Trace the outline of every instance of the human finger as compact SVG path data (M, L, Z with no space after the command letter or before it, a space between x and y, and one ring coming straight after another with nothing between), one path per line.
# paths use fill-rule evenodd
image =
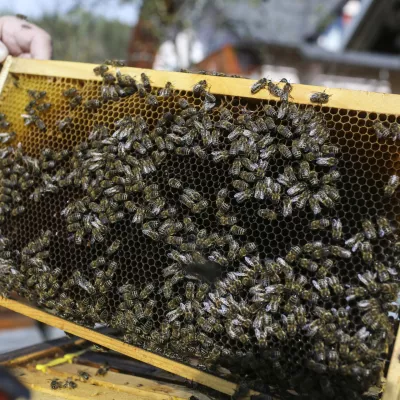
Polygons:
M30 45L30 53L32 58L39 59L50 59L52 54L52 43L51 36L46 32L42 29L38 28L35 32Z
M1 41L0 42L0 62L3 62L9 54L7 46Z

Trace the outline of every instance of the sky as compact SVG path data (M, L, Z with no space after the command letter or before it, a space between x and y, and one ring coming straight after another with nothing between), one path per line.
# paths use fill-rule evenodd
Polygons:
M139 8L141 1L139 0L130 2L132 4L121 4L119 0L11 0L0 0L0 13L7 11L12 14L21 13L33 19L41 16L43 13L59 11L60 13L64 13L75 5L79 4L84 8L90 10L95 14L98 14L110 19L117 19L126 24L133 25L137 22Z

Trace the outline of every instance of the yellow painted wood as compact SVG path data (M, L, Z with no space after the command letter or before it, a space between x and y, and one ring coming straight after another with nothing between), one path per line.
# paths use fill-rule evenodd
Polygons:
M250 87L255 81L247 79L221 77L165 71L149 70L125 67L119 68L121 72L135 76L139 79L142 72L146 73L155 87L163 87L167 81L172 82L175 88L181 90L191 90L194 84L205 78L210 87L210 91L215 94L245 97L257 99L278 99L271 96L267 90L262 90L253 96L250 92ZM328 106L338 108L344 108L362 111L400 115L400 95L389 94L361 91L294 84L292 93L292 101L302 104L310 104L309 97L314 92L326 90L332 96L329 101ZM20 58L12 58L9 71L13 73L53 76L85 80L102 80L93 73L94 64L57 61L24 59Z
M78 387L75 389L60 388L55 390L50 387L51 379L58 377L51 374L44 374L38 371L18 367L11 370L24 385L33 391L57 396L60 398L72 400L87 400L93 398L97 400L112 400L110 399L127 400L137 399L144 400L181 400L182 398L167 394L147 391L138 388L129 392L125 391L120 385L100 385L88 382L77 381ZM63 376L60 380L65 380Z
M178 399L188 399L194 393L190 389L178 385L168 384L145 378L109 371L104 377L95 375L97 370L98 369L90 367L74 364L68 364L47 369L47 374L53 376L60 377L60 379L65 379L68 377L79 380L78 370L82 370L88 372L91 376L87 382L100 386L111 388L117 387L119 392L121 391L134 394L144 392L149 392L153 394L155 398L162 398L165 396L169 396ZM197 398L201 394L196 394Z
M5 61L1 68L0 77L0 93L1 93L8 76L10 68L13 62L13 58L10 56L8 56Z
M389 368L382 400L400 400L400 327L397 333L396 340L394 346Z
M64 350L57 346L49 346L49 347L36 352L31 353L15 358L11 360L0 363L0 365L9 366L7 367L21 365L26 363L40 358L47 357L58 354L64 354ZM81 345L86 341L83 339L78 339L72 343L67 347L74 345Z
M28 305L20 303L14 300L0 297L0 305L47 324L108 348L154 366L214 389L226 394L231 395L235 392L237 385L225 380L188 366L152 353L120 341L65 320Z
M31 393L31 400L61 400L65 398L57 395L54 393L46 393L34 391L32 392Z

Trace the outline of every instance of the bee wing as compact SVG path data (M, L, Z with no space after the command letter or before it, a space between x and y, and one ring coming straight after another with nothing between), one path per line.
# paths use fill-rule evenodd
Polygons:
M369 309L369 308L371 304L372 303L368 300L363 300L359 302L358 301L357 306L361 309Z
M320 291L321 289L321 288L318 282L314 280L312 280L312 283L316 289Z
M364 285L368 286L369 282L368 281L363 275L359 274L358 273L358 278Z

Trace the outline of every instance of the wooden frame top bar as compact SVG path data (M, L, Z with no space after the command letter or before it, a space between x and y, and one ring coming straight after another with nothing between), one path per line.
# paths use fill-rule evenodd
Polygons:
M291 94L294 102L302 104L311 104L309 98L312 93L326 90L331 97L327 106L337 108L343 108L369 112L400 115L400 95L332 88L294 84ZM194 84L202 79L206 79L212 93L216 94L245 97L257 99L268 99L279 100L264 89L253 96L250 92L250 86L256 81L247 79L210 76L189 73L149 70L127 67L119 68L122 73L129 74L138 78L142 72L148 74L153 85L157 87L163 87L168 80L179 90L191 90ZM59 61L49 61L15 58L8 58L9 72L19 74L28 74L86 80L101 80L101 76L96 76L93 72L94 64Z

